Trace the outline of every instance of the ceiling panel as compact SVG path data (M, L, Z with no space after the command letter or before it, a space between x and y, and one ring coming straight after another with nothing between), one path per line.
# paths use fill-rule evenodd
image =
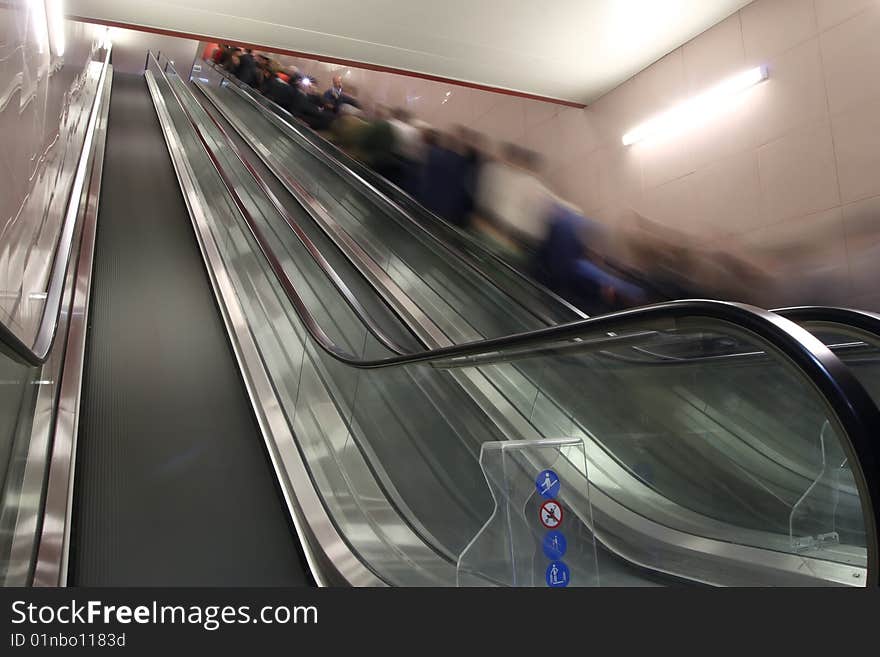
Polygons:
M65 0L69 15L197 34L401 69L587 104L656 60L747 4L750 0L558 0L551 2L512 0L298 0L289 3L272 0Z

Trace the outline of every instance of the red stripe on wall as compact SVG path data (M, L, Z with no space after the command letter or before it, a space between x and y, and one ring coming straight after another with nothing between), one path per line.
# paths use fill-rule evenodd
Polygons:
M486 85L385 66L315 54L254 44L230 39L151 27L101 19L69 15L68 19L76 21L171 36L210 42L219 42L278 54L294 56L312 60L395 74L465 87L473 89L541 101L576 108L586 108L585 104Z

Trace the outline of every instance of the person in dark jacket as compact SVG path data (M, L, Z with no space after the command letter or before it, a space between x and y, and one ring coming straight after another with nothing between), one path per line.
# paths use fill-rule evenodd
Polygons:
M539 245L535 254L534 270L535 278L549 289L590 315L597 315L644 303L645 293L640 287L610 271L585 242L599 238L599 228L597 224L587 219L571 207L557 202L553 207L547 236Z
M335 116L334 112L322 108L320 97L308 92L312 87L308 77L301 77L296 85L291 112L293 114L302 120L313 129L321 131L329 128Z
M470 210L468 185L469 181L470 165L467 157L462 153L460 144L451 136L440 135L429 145L423 172L420 198L423 204L435 213L460 227L466 227L468 215Z
M344 104L352 105L356 108L360 108L358 101L351 96L345 93L342 81L342 76L337 75L332 78L332 86L322 95L323 104L331 109L334 113L338 113L340 106Z
M469 227L472 214L476 211L477 189L481 169L486 159L484 135L464 126L457 126L457 135L462 148L462 153L466 161L466 168L464 182L464 196L462 211L462 227Z
M240 81L250 86L255 86L258 82L258 68L257 63L252 53L251 49L247 49L244 53L239 55L239 61L237 69L234 73Z
M266 84L264 94L267 98L292 114L296 114L297 100L296 96L298 92L294 86L288 80L286 80L279 75L273 75Z

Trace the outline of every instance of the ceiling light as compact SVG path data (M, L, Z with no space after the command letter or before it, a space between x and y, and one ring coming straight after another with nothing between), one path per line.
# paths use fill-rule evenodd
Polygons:
M622 136L622 143L627 146L658 134L671 133L693 124L723 108L735 95L768 78L767 67L761 66L743 72L725 80L706 91L639 125Z

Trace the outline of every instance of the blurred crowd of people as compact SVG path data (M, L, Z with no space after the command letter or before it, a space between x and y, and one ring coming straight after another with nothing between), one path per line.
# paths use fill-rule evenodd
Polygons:
M209 56L214 62L410 194L429 210L474 236L509 261L526 270L548 288L591 315L668 299L707 298L760 302L757 294L768 281L757 267L722 251L706 251L687 244L687 239L634 214L626 229L610 236L608 228L586 217L580 210L553 193L543 179L541 156L515 143L492 145L484 136L462 125L445 133L415 118L407 109L378 106L368 113L358 100L356 90L346 86L337 74L322 93L319 81L268 56L240 48L217 45Z

